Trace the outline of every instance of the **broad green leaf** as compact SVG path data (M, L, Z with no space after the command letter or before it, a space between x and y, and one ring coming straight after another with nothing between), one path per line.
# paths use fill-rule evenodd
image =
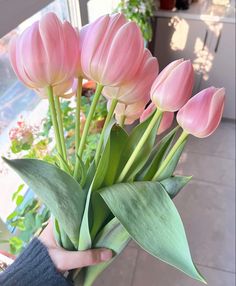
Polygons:
M86 168L83 162L79 156L77 154L79 165L79 176L78 180L81 186L82 187L83 187L86 181Z
M91 185L96 172L96 168L94 160L93 160L90 165L88 169L84 185L83 189L84 189L87 193Z
M155 181L161 181L173 175L174 172L184 148L187 141L187 139L185 139L181 145L180 143L180 145L166 167L163 171L158 177Z
M70 238L74 245L76 246L78 242L81 223L85 205L86 195L82 190L79 184L69 175L55 166L43 161L32 159L26 159L8 160L3 158L5 162L17 172L24 181L42 200L51 211L54 216L60 223L60 224Z
M204 282L204 279L198 271L192 261L184 228L178 212L169 196L160 183L156 182L136 182L132 183L123 183L104 188L99 191L101 195L113 213L121 223L133 239L145 250L154 256L184 272L191 277L200 281Z
M99 188L102 184L104 180L106 173L108 165L110 153L110 140L108 139L107 143L106 141L106 146L102 153L99 163L97 168L92 182L88 191L86 201L83 217L81 225L79 244L79 250L85 250L91 247L92 240L91 239L90 231L90 227L91 219L93 224L99 227L103 221L103 211L99 205L97 204L96 203L94 208L91 213L91 198L92 192ZM91 218L92 214L93 216L93 221Z
M76 248L75 247L66 233L62 228L61 226L60 231L60 237L62 245L62 247L68 250L76 250Z
M93 243L92 247L95 248L107 248L113 250L115 256L109 262L101 263L100 264L88 267L85 270L84 286L91 286L100 273L110 265L113 261L121 252L123 250L130 240L130 237L128 233L116 218L113 218L101 231L96 238Z
M133 180L134 176L138 173L145 164L149 156L155 142L158 127L160 123L161 117L160 117L158 121L156 123L150 134L148 139L142 148L139 153L126 176L125 180L130 181L128 180ZM119 173L123 169L126 163L130 157L138 143L139 142L148 126L154 115L153 115L148 118L148 119L141 123L133 129L127 141L126 147L124 149L120 160L119 169Z
M191 179L193 177L189 176L172 176L174 177L170 177L160 182L169 195L172 200L180 191Z
M114 183L117 172L119 166L121 155L127 143L128 135L124 129L123 129L119 126L114 126L111 132L110 139L110 158L104 183L106 185L111 185Z
M152 179L161 163L170 149L178 129L178 127L174 129L165 136L153 149L148 160L145 165L137 176L138 181L149 181Z
M61 235L59 225L57 219L53 218L54 221L53 226L53 233L56 240L59 245L62 246Z

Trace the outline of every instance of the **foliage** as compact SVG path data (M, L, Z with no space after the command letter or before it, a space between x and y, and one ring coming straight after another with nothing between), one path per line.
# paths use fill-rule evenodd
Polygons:
M7 218L7 224L13 228L17 230L17 234L9 239L10 252L13 254L17 254L21 252L21 251L27 244L34 234L42 229L50 216L50 212L41 202L36 196L34 196L26 202L24 201L24 197L21 193L24 187L23 183L18 188L16 192L12 195L12 201L16 203L16 208Z
M8 242L10 247L10 251L12 254L16 254L20 253L30 240L35 233L41 231L50 216L50 211L37 196L34 196L26 202L24 199L24 185L20 185L12 197L12 201L16 203L16 208L8 217L6 222L14 231L16 235L10 238ZM54 164L56 160L54 155L54 151L52 128L52 123L49 110L45 119L43 119L41 130L38 126L32 126L27 124L21 116L20 120L17 122L17 126L10 131L9 136L11 140L10 153L10 158L18 158L39 159ZM99 131L103 124L104 119L107 113L105 99L101 98L97 107L93 120L91 128L91 133L88 137L87 145L84 154L84 161L91 161L94 156L99 136ZM73 163L75 160L74 155L75 103L73 99L61 101L61 107L66 138L66 145L70 159ZM94 89L84 89L82 99L82 113L87 116L93 97ZM5 243L8 241L0 241L1 243Z
M187 177L173 177L173 165L177 165L183 149L174 155L164 171L169 177L162 182L157 182L152 179L148 182L141 181L137 182L140 170L146 175L149 167L148 161L155 162L156 158L151 151L156 149L152 134L147 138L146 146L149 150L149 156L143 155L147 152L146 148L142 149L142 155L139 160L139 168L134 164L131 176L119 183L113 183L107 186L107 173L117 182L117 170L123 169L124 161L118 159L116 168L111 170L109 166L116 152L125 158L139 144L139 139L135 140L132 138L140 138L152 118L152 116L138 126L129 134L124 137L125 132L121 127L114 126L114 121L107 127L103 150L98 166L92 162L89 168L82 164L81 170L85 177L85 183L81 184L81 178L78 182L78 188L74 186L75 182L73 178L54 166L46 162L44 167L39 160L22 159L18 160L5 160L38 195L45 201L63 230L66 228L67 238L74 244L74 249L84 250L98 245L107 246L117 254L121 252L131 237L145 250L154 256L174 266L191 277L205 283L205 281L192 261L183 224L176 208L171 200L186 184L191 179ZM75 277L75 285L91 286L96 277L110 264L104 264L86 268L80 274ZM164 137L161 143L165 149L170 149L173 144L172 139L173 131ZM65 204L71 206L63 211L60 206L60 197L63 192L67 192ZM80 187L84 189L82 193L86 195L86 202L75 197L81 193ZM64 244L60 238L59 240L63 247L69 249L67 240ZM78 225L80 225L79 239L75 239L74 234L78 234ZM41 178L46 178L49 173L53 173L49 181ZM73 213L77 213L74 220L77 224L73 225L72 221ZM65 187L59 194L57 194L59 186ZM71 219L65 222L65 212ZM78 208L83 208L83 212L78 213ZM124 138L130 144L123 144ZM82 274L84 279L81 285ZM99 238L99 244L95 243ZM151 166L156 165L151 162Z
M152 32L151 17L153 16L154 6L154 1L152 0L121 0L117 8L117 11L122 12L127 18L136 22L140 28L142 32L144 38L148 43L152 38Z

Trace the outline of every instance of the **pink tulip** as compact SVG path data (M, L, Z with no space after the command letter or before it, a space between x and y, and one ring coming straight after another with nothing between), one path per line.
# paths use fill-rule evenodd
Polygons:
M215 131L219 124L221 120L223 112L224 106L225 96L225 92L224 88L218 89L214 87L210 87L203 90L189 100L179 111L177 115L177 120L179 124L184 130L184 131L197 137L202 138L206 137L210 135Z
M21 34L13 39L10 46L10 57L11 63L15 72L21 81L29 87L37 89L46 87L50 85L53 86L61 84L71 79L75 75L77 56L78 58L78 39L75 31L71 25L67 22L62 23L54 13L47 13L41 20L34 23Z
M127 105L126 105L122 103L118 103L116 107L114 112L116 120L120 123L122 119L123 116L125 116L125 120L124 124L127 125L129 125L139 118L143 111L145 106L145 103L140 101L133 104ZM107 106L108 110L109 110L111 102L112 101L108 101Z
M138 101L144 102L144 107L150 100L150 87L158 73L159 69L158 62L156 58L152 56L149 50L145 49L143 55L141 63L139 68L134 77L131 81L125 83L120 86L116 87L112 86L112 87L108 86L103 89L103 95L109 100L115 98L120 102L126 104L132 104Z
M164 132L171 127L171 126L173 122L174 117L174 113L172 112L163 112L163 114L161 122L159 127L158 130L157 134L159 135ZM156 107L154 103L151 103L143 112L140 117L140 122L142 122L144 121L152 115L156 109Z
M85 36L81 54L81 63L83 71L87 77L105 86L110 85L114 86L119 85L125 81L130 81L137 71L143 56L144 44L140 29L138 27L134 22L128 22L122 14L115 14L110 16L106 15L99 18L88 26Z
M88 29L89 27L89 25L84 25L80 31L77 29L78 44L78 54L76 66L76 77L78 77L87 78L82 69L81 62L81 55L82 49L84 42L85 37Z
M183 59L179 59L169 64L157 77L152 86L151 91L151 98L159 110L166 111L174 112L180 109L187 101L190 97L192 92L194 79L194 73L192 65L189 60L183 62Z

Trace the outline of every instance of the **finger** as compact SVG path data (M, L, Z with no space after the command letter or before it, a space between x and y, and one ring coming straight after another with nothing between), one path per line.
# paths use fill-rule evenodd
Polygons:
M111 250L100 248L102 249L95 249L83 251L68 251L60 249L54 250L49 251L51 255L50 256L54 258L53 261L59 271L65 271L77 268L81 268L83 267L92 265L107 261L108 261L112 258L113 254Z
M50 247L57 247L57 245L54 237L53 230L53 222L51 218L48 224L42 232L39 237L39 240L44 243L45 246Z

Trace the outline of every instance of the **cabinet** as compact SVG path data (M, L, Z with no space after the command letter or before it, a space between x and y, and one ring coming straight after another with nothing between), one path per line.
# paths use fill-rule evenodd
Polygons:
M209 55L212 59L212 64L210 69L205 79L203 76L199 88L203 89L209 86L225 87L226 91L226 100L225 104L224 117L232 119L235 119L235 25L230 23L223 23L219 31L218 37L212 39L211 51Z
M195 72L195 77L194 94L203 89L209 86L222 87L223 85L226 89L226 101L224 115L225 118L235 119L235 24L231 23L225 23L182 18L177 16L171 17L158 17L156 21L154 53L157 57L160 65L161 70L170 62L179 58L191 59Z

